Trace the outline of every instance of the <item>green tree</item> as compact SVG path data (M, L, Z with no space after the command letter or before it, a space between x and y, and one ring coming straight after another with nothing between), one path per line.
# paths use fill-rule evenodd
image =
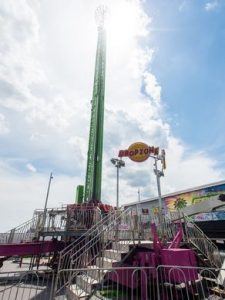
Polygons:
M187 206L187 201L185 199L181 198L177 198L174 203L174 208L178 210L183 208Z

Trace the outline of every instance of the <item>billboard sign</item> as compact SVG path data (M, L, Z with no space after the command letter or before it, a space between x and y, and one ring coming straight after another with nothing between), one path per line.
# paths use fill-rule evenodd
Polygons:
M221 184L219 185L211 186L192 191L189 191L182 193L177 194L173 196L168 196L164 198L165 206L166 211L170 212L174 212L185 207L195 204L200 203L204 206L204 200L208 200L209 199L213 196L218 196L221 194L225 194L225 184ZM191 217L196 221L200 221L215 220L213 221L221 220L225 220L225 211L217 211L213 212L203 213L196 214L198 215Z
M158 155L159 153L159 147L149 146L147 144L140 142L136 142L129 146L129 148L125 150L120 150L118 155L120 158L124 157L128 157L133 161L138 162L142 162L148 159L151 154L154 155Z

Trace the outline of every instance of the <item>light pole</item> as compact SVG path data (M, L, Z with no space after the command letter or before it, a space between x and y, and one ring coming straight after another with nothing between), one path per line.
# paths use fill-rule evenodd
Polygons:
M141 201L140 198L141 200L140 195L140 188L138 188L138 193L137 191L138 195L138 201L136 207L136 212L139 217L140 214L140 209L141 211L140 207L141 209L140 203Z
M45 203L44 210L43 219L43 223L42 225L44 231L45 221L46 223L47 211L47 206L49 194L50 189L51 181L53 178L52 171L50 174L49 181L48 185L46 198Z
M112 164L115 165L116 169L117 167L117 182L116 197L116 206L118 210L119 207L119 170L121 167L125 167L125 163L122 159L112 158L111 161Z
M163 172L162 171L158 169L157 162L157 158L153 158L155 159L154 166L155 167L154 172L156 176L157 182L158 197L159 205L159 210L162 212L163 207L162 206L161 188L160 183L160 177L164 176Z
M158 195L159 211L159 223L161 227L162 233L162 237L164 240L164 210L162 202L161 190L160 181L160 177L164 176L164 174L163 169L165 168L165 152L163 149L162 152L161 156L154 156L154 168L155 166L154 172L156 176L157 184ZM159 170L157 164L158 160L161 160L163 168L162 168L162 170Z

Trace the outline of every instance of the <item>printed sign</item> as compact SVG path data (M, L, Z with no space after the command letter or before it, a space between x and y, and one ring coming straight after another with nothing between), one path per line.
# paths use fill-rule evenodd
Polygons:
M158 155L159 153L159 147L149 146L146 144L141 142L137 142L129 146L129 148L125 150L120 150L118 156L121 157L128 157L133 161L138 162L142 162L148 159L151 154L154 155Z

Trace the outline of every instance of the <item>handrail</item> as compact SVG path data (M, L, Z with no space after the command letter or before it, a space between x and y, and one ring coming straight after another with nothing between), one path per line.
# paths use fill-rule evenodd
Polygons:
M43 219L44 215L43 211L42 213L35 214L33 218L4 233L0 234L0 244L12 243L16 243L20 242L25 241L27 242L39 237L40 232L63 230L65 230L66 226L66 219L65 217L62 221L62 214L57 214L53 215L52 216L51 211L48 211L47 217L45 219L45 224L43 224Z
M209 243L215 248L217 248L217 247L204 233L195 223L191 218L185 215L184 214L184 218L186 222L187 224L187 222L192 224L204 237L208 242Z
M218 247L207 237L204 233L192 220L192 219L185 215L183 215L183 217L185 224L185 231L187 240L193 244L204 256L210 260L210 263L214 265L219 268L222 264L222 261L220 256Z
M58 265L58 270L57 274L61 269L71 269L72 262L71 260L71 256L78 251L76 250L80 248L85 244L85 238L92 237L94 236L94 232L96 231L109 221L110 218L112 218L112 213L109 213L103 218L98 222L92 226L92 227L81 235L78 239L71 243L61 251L60 250ZM64 284L60 285L60 289L56 292L60 292L64 287L68 285L69 281L67 276L65 279L64 277ZM56 287L57 285L57 279L56 281Z
M139 236L135 236L133 222L132 217L132 211L129 207L127 210L120 212L115 213L105 218L97 224L82 236L77 243L74 243L74 248L70 249L60 257L59 268L58 270L65 268L70 268L77 269L86 267L93 265L95 265L98 260L98 264L103 264L104 255L104 251L112 246L112 242L114 242L114 251L120 250L127 249L126 245L130 245L130 240L132 240L131 244L135 244L134 240ZM64 284L60 285L60 290L58 292L70 284L77 274L76 275L73 271L68 278L64 278Z
M5 236L1 239L0 243L4 244L9 243L13 243L20 242L23 240L30 241L36 236L37 232L38 224L39 224L40 216L34 216L33 218L6 232L1 234L0 236Z
M123 212L122 212L118 215L116 217L112 222L105 227L103 223L102 229L95 233L98 235L94 235L91 240L90 240L80 249L79 250L81 254L79 255L81 256L76 257L77 253L73 254L71 258L73 265L80 262L81 261L81 257L84 256L85 252L83 251L89 251L89 249L93 248L93 239L102 238L104 246L99 252L105 249L108 244L106 243L110 240L111 243L112 239L117 245L120 240L120 235L119 237L120 230L119 226L121 223L117 221L121 221L121 217L122 218L126 217L129 213L132 210L128 209ZM106 235L102 236L103 233L106 233ZM133 236L133 242L134 240L134 234ZM98 256L97 254L94 258ZM74 258L75 257L75 260L73 260Z
M74 241L67 246L61 251L60 250L59 267L61 267L65 264L61 263L62 259L70 253L78 243L80 241L82 241L85 236L87 236L91 235L92 230L93 231L100 226L101 226L101 224L106 222L111 216L111 214L107 215L104 218L100 219L100 221L95 224L89 229L82 234L79 239ZM65 265L64 267L66 267Z

